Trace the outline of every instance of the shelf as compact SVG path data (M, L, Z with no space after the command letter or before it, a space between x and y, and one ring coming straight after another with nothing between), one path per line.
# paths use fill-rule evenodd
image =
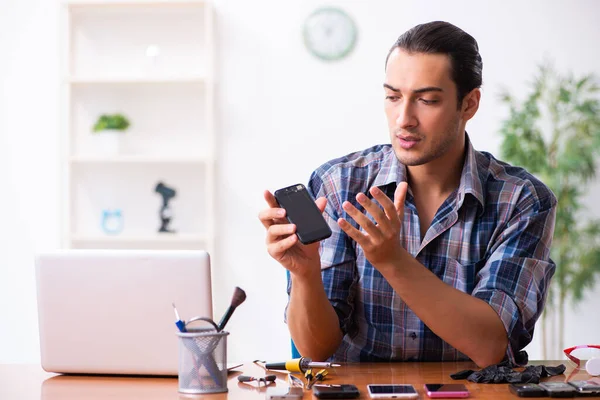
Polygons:
M57 77L61 91L61 165L64 169L64 199L61 203L61 244L69 248L205 249L212 253L215 208L214 187L215 176L214 33L214 8L210 0L59 0L61 17L61 74ZM132 123L123 134L92 132L100 115L122 113ZM175 195L171 203L172 227L178 233L158 233L161 205L168 192ZM101 221L109 210L120 210L124 222L121 234L108 234L103 231ZM158 182L175 191L156 192Z
M95 77L69 77L64 80L66 83L75 85L98 84L200 84L206 82L206 76L202 75L184 75L180 76L125 76L103 77L99 76Z
M101 243L109 244L110 243L117 243L121 242L134 243L158 244L165 243L180 243L184 242L189 243L199 243L206 242L207 239L205 235L189 234L184 234L174 233L175 234L166 233L162 234L156 233L155 234L141 235L75 235L71 236L71 241L74 242Z
M63 5L73 8L104 7L110 6L115 7L138 7L143 6L177 7L198 6L202 6L207 3L203 0L191 0L187 1L183 0L174 1L156 0L126 1L116 0L112 1L110 0L104 1L92 0L88 1L84 0L69 0L63 1Z
M192 157L172 156L134 155L102 156L103 155L93 156L71 156L69 159L71 163L78 164L94 164L98 163L115 164L151 164L156 163L161 164L202 164L207 163L210 159L196 156Z

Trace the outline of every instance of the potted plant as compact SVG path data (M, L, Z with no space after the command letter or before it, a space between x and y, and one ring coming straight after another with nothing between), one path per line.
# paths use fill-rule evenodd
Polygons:
M582 199L596 175L596 160L600 152L600 103L598 97L600 89L594 75L575 77L570 74L560 75L548 64L539 67L531 88L524 101L519 103L505 90L500 99L509 107L509 115L502 123L500 131L503 138L501 149L501 157L511 163L525 168L549 186L558 199L557 213L551 255L556 265L556 272L551 282L545 310L541 317L543 359L556 358L564 347L565 310L569 301L574 307L581 301L586 291L593 288L600 273L600 221L585 215ZM548 355L548 338L555 339L550 346L553 351Z
M106 153L115 154L119 152L120 139L119 135L130 127L130 121L122 114L117 113L115 114L102 114L98 119L93 127L93 131L95 138L95 151L102 153Z

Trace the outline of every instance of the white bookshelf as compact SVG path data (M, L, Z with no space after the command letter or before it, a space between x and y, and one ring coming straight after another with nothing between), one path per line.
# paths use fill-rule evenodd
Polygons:
M197 83L203 83L206 81L206 77L202 76L186 76L181 75L177 76L164 76L148 77L142 76L138 77L134 76L72 76L64 79L68 84L77 85L110 84L166 84L179 83L183 84L188 83L192 84Z
M92 155L86 155L82 156L73 156L69 157L70 164L95 164L99 163L112 164L189 164L204 164L212 162L209 158L199 156L197 157L179 157L175 156L169 157L157 155Z
M141 248L164 249L205 249L212 253L214 248L214 165L215 161L213 8L208 1L120 1L116 0L96 1L71 0L61 3L62 68L61 73L61 130L62 134L61 159L64 193L62 205L62 246L69 248ZM169 204L174 216L169 226L176 233L159 233L162 197L153 190L159 181L178 191ZM124 114L132 125L121 133L93 132L93 127L100 114ZM102 229L102 211L119 209L123 217L123 230L118 233L109 233ZM114 140L109 148L105 143L112 134Z

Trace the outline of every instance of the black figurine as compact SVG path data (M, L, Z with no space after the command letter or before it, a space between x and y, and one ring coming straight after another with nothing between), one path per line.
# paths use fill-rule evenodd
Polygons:
M176 191L160 182L159 182L155 188L155 192L159 193L163 199L163 203L160 209L159 213L161 220L161 225L158 232L170 232L172 233L176 231L168 229L168 226L171 221L172 213L168 203L171 198L175 197Z

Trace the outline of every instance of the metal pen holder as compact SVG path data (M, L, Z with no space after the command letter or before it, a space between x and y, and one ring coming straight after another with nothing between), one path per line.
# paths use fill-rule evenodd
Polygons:
M227 392L227 338L229 332L215 330L216 329L197 329L186 332L176 332L179 339L178 391L182 393L189 394L216 393Z

